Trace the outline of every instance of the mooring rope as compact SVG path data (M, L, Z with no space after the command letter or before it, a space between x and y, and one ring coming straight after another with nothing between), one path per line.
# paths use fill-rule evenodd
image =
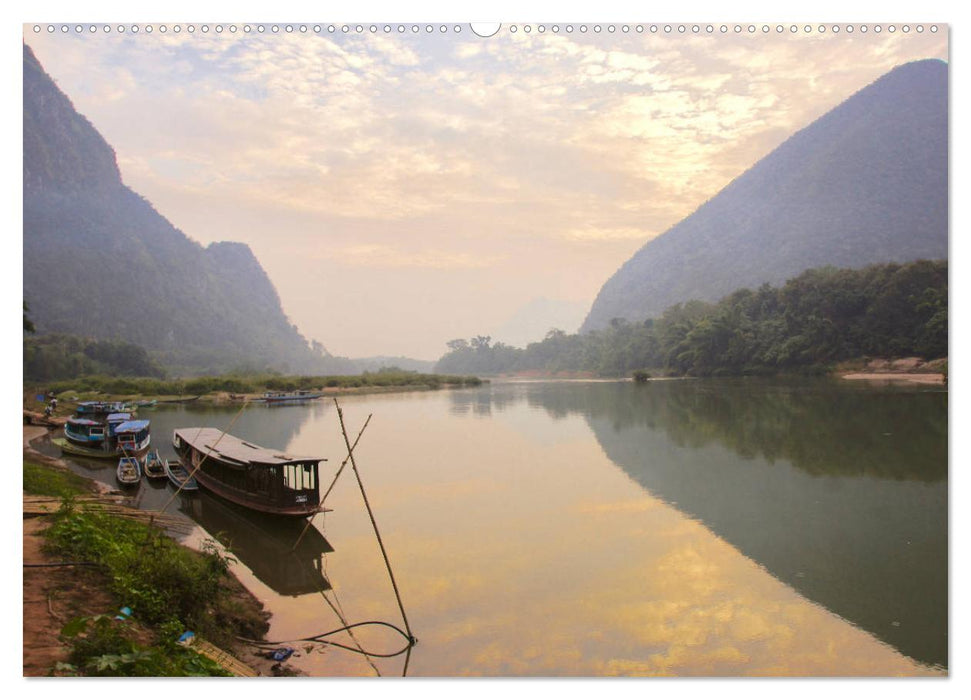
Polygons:
M272 641L261 641L240 637L236 638L255 647L276 647L287 644L294 644L302 642L315 642L331 646L335 646L352 652L379 658L391 658L403 654L413 646L412 637L404 630L391 623L376 620L348 624L333 630L297 639ZM327 637L362 626L383 626L392 629L406 640L406 645L399 650L388 653L369 652L362 649L358 649L336 642L324 639Z

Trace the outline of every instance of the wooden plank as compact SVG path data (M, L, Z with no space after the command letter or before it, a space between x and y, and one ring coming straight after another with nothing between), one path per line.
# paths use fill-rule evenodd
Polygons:
M232 674L237 677L259 677L260 675L257 671L229 653L201 639L196 638L191 647L199 653L213 661Z

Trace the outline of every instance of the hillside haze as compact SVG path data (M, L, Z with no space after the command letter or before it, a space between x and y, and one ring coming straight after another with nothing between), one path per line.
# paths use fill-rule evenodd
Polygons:
M580 331L602 329L616 317L635 321L659 316L666 307L693 299L715 301L738 288L782 283L807 269L828 265L853 269L873 263L948 258L948 65L940 60L926 60L900 65L788 139L682 221L641 248L603 285Z
M278 293L247 245L223 241L203 247L172 226L149 202L123 184L113 150L90 122L77 112L25 44L23 69L24 295L38 332L63 332L97 338L126 340L143 346L170 368L217 372L238 367L271 368L287 371L323 371L341 361L313 350L283 313Z

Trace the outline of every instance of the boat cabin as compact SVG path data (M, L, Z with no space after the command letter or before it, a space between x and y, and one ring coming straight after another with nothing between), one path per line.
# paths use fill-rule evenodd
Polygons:
M318 472L319 464L325 458L287 455L281 451L261 447L235 437L215 428L183 428L174 431L173 440L176 450L187 470L194 475L199 485L230 501L254 510L277 515L294 516L306 516L317 512L320 499Z
M118 425L114 430L118 452L130 455L146 451L150 444L150 420L129 420Z
M94 447L101 445L105 441L106 433L104 424L87 418L69 418L64 427L65 437L72 442L83 446Z

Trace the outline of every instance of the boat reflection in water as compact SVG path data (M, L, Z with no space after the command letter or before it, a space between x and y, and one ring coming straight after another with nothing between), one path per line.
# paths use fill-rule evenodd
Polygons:
M183 498L180 509L198 523L224 546L261 581L280 595L297 596L331 589L330 585L323 573L323 556L334 549L315 526L311 525L300 538L307 521L300 519L274 517L243 508L204 491L199 491L190 498ZM293 549L299 537L299 544Z

